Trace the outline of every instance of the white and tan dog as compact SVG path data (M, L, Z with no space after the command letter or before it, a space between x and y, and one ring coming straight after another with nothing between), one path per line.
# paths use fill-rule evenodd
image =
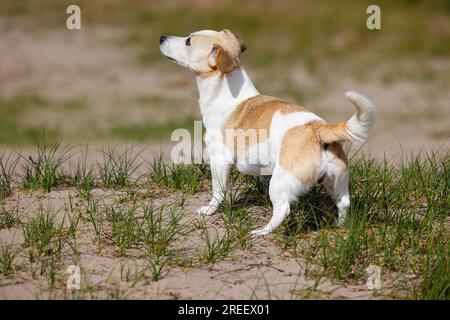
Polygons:
M264 228L253 231L252 234L261 235L269 234L278 227L289 214L291 203L307 192L318 182L322 182L338 207L338 224L345 222L350 204L348 163L341 144L346 141L355 142L365 142L374 122L373 105L367 98L354 92L347 92L346 97L356 106L356 112L348 121L335 124L328 124L320 117L300 106L275 98L261 95L254 86L247 73L240 64L239 56L246 48L242 40L228 30L219 31L205 30L193 33L186 37L164 36L160 37L160 50L169 59L189 69L195 74L199 92L199 102L205 128L205 142L211 165L213 194L210 204L199 209L199 214L212 215L222 202L229 187L229 178L232 165L236 166L241 173L253 175L271 175L269 193L273 208L273 215L270 221Z

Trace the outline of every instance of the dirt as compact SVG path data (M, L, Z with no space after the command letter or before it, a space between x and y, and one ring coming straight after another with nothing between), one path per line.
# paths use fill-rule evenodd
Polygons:
M334 284L324 277L317 282L311 277L305 277L305 258L301 256L296 257L274 242L272 238L252 238L250 250L235 249L224 259L215 263L196 263L187 267L172 267L157 281L153 281L150 272L147 268L148 262L140 250L128 250L125 257L119 257L113 245L103 245L100 250L95 244L95 234L90 223L83 221L79 223L77 239L77 255L66 246L58 265L56 290L51 290L47 277L38 273L33 279L27 257L20 254L16 261L16 272L10 276L0 277L0 297L4 299L66 298L77 297L77 290L65 290L66 268L76 262L82 270L82 298L112 298L114 292L121 294L116 298L141 299L274 299L319 298L377 299L388 296L390 290L389 282L384 283L385 289L376 294L363 283L350 284L345 286ZM33 217L39 206L50 207L61 222L68 207L69 193L74 197L73 206L78 207L83 201L75 196L75 190L61 190L48 193L37 192L17 192L6 201L6 208L16 207ZM204 191L187 198L182 223L186 227L190 227L200 217L194 211L201 205L207 202L210 191ZM176 242L191 253L200 254L205 245L200 233L192 232ZM0 243L12 244L17 248L24 244L21 227L0 230ZM218 214L206 219L207 226L212 233L224 234L226 228L222 215ZM97 189L93 191L94 196L107 202L124 193ZM256 207L251 214L260 225L269 218L270 212ZM178 196L174 194L157 202L172 201ZM120 269L129 270L128 279L125 272ZM132 277L139 273L137 281Z

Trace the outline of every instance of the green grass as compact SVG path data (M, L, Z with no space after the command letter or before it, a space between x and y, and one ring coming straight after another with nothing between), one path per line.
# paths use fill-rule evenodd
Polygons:
M205 243L204 250L199 260L209 263L213 263L224 258L228 256L233 247L233 243L230 236L228 232L225 232L225 234L221 235L214 229L214 233L206 228L202 231L203 235L203 239Z
M450 299L450 282L448 273L450 269L450 247L448 243L437 248L436 262L432 265L426 273L424 278L421 282L418 288L418 299L435 300L446 300Z
M30 260L38 259L47 256L53 256L51 255L60 256L63 243L63 222L57 222L54 212L49 208L44 208L40 206L35 217L32 218L23 225L24 245L25 247L29 248Z
M69 153L70 149L61 146L61 140L57 140L52 143L48 143L45 138L37 144L36 155L24 159L25 162L23 166L23 179L22 184L24 188L36 189L40 188L48 192L61 183L65 178L65 177L62 171L62 164L70 157Z
M14 261L18 253L18 250L15 250L12 245L6 245L2 243L0 243L0 272L3 276L7 276L14 272Z
M14 158L13 152L9 151L8 153L6 149L0 151L0 200L9 196L12 192L13 188L12 181L15 169L16 169L18 162L20 158L18 156Z
M132 182L132 176L141 165L137 162L139 156L141 152L134 153L134 146L129 147L127 146L124 151L120 152L110 146L108 149L103 151L103 162L98 162L98 166L100 174L100 178L102 183L105 188L118 187L128 187Z
M166 256L151 256L149 257L148 258L148 265L149 263L148 270L150 271L151 275L153 281L158 281L168 270L169 266L169 262Z
M6 208L4 205L0 205L0 229L7 228L11 228L20 224L19 212L18 208Z
M198 165L176 164L172 163L168 164L165 163L160 155L154 158L152 165L151 180L156 183L173 190L179 190L188 194L192 194L198 191L201 187L201 183L208 177L209 173L208 166L204 165Z
M182 207L174 203L157 207L151 198L150 200L136 198L120 199L110 204L105 203L93 197L86 199L81 209L83 220L88 222L92 227L96 237L95 242L99 251L106 245L111 245L115 247L117 256L127 256L131 249L137 249L141 251L144 256L149 262L148 268L153 269L154 278L160 278L156 275L161 275L162 271L169 265L176 262L175 252L171 249L171 245L177 238L179 232L181 232L179 222L183 213Z
M387 162L378 163L371 159L363 158L351 164L351 185L352 201L349 220L345 229L339 229L325 225L320 231L312 245L308 248L304 252L312 264L320 265L323 273L338 281L359 279L370 264L379 265L384 273L394 272L400 274L422 273L432 268L432 261L438 261L436 269L439 275L440 265L448 260L448 251L441 249L449 246L446 222L450 209L448 201L449 197L450 163L447 158L439 159L432 153L424 158L416 156L404 161L398 166ZM439 284L437 291L448 286L450 278L442 277L443 283ZM429 286L423 285L425 291ZM421 292L423 297L428 293Z
M75 255L78 255L77 240L78 228L80 224L80 220L82 219L82 214L79 210L75 208L74 203L74 199L73 195L69 192L68 204L65 209L68 214L66 216L69 222L69 226L67 230L67 236L72 238L72 242L68 240L68 243ZM91 197L84 200L88 201Z
M264 183L257 179L254 180L244 176L244 186L242 194L237 194L242 186L235 182L231 184L231 190L237 190L234 192L230 192L228 196L225 199L220 208L224 215L224 220L226 225L228 241L238 245L242 250L246 250L250 248L251 243L250 230L254 227L252 219L249 215L246 207L252 203L256 203L260 205L265 202L263 197L260 197L257 201L252 195L257 194L261 195L260 191L264 193L261 189ZM256 182L253 188L250 187L251 183L247 184L249 181Z
M83 199L87 199L91 197L91 192L95 185L95 179L93 171L93 165L88 165L87 161L88 151L88 145L86 145L85 148L80 147L80 153L81 157L80 161L76 165L75 173L71 177L72 182L75 186L79 194Z
M179 221L180 221L183 212L175 206L172 205L164 206L157 208L151 201L143 207L143 246L148 256L153 257L157 257L168 256L171 243L175 240L180 229Z
M130 262L122 261L120 263L120 279L121 281L130 282L136 283L138 281L145 275L145 269L141 270L135 265L132 267Z
M83 211L82 215L83 219L91 223L92 227L93 226L96 237L95 242L100 251L102 245L102 241L104 237L104 224L105 216L104 212L100 210L99 205L99 200L92 197L89 197L85 202L83 206Z
M137 216L137 207L135 203L129 204L120 206L116 204L106 207L106 219L110 224L110 230L112 239L114 243L118 248L118 255L124 255L127 249L138 244L142 233L142 222Z

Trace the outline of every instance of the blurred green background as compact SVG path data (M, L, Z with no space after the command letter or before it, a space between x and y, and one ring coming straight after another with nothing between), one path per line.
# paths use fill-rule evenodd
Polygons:
M172 130L178 127L193 128L192 119L200 119L195 84L190 73L164 59L159 52L159 38L162 34L185 35L195 30L228 28L243 38L249 49L240 57L259 90L265 94L279 96L302 104L330 121L342 120L351 115L353 109L343 97L345 90L353 89L368 95L377 105L377 124L369 147L376 153L398 149L399 143L414 146L445 144L450 134L450 4L449 0L419 1L408 0L392 1L211 1L200 0L180 1L121 1L1 0L0 9L0 145L27 146L43 133L50 138L62 137L68 142L135 141L149 143L168 141ZM66 9L69 4L78 4L81 8L82 30L66 30ZM381 9L382 30L366 29L366 9L369 4L378 4Z

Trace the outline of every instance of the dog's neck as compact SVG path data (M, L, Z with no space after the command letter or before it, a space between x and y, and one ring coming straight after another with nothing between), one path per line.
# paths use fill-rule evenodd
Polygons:
M196 77L199 93L199 103L204 125L206 129L218 126L229 116L242 101L259 94L249 77L246 71L241 67L227 74L217 74L206 77L198 76Z

